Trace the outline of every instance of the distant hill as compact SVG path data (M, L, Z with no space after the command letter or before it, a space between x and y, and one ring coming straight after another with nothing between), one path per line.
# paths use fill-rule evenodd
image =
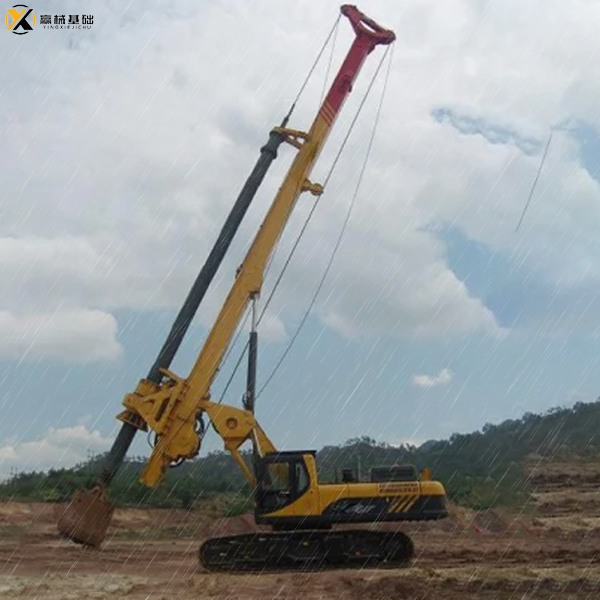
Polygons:
M419 468L431 467L435 477L444 483L449 495L455 502L474 508L485 508L501 505L507 506L521 504L527 493L527 477L524 467L525 459L532 456L566 458L573 457L596 458L600 451L600 400L592 403L578 403L570 408L554 408L540 415L528 413L519 419L505 421L497 425L487 424L479 431L468 434L454 434L447 440L431 440L418 447L408 445L394 446L365 437L354 438L339 446L326 446L317 453L320 480L334 482L343 468L354 468L365 481L373 466L412 463ZM136 482L143 465L143 458L134 458L127 461L110 489L111 500L119 505L164 506L190 506L198 499L227 495L238 498L241 507L249 493L242 475L230 455L224 452L214 452L169 471L163 486L156 490L150 490ZM23 473L0 485L0 498L24 501L61 501L69 499L78 488L92 484L99 457L70 469L52 470L46 473Z

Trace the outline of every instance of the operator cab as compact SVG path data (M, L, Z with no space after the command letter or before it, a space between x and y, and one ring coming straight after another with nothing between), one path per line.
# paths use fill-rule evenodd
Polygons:
M311 481L305 458L306 454L314 457L316 451L294 451L290 452L281 452L267 455L258 460L256 467L257 482L256 501L256 513L261 514L273 512L283 508L298 499L310 489Z

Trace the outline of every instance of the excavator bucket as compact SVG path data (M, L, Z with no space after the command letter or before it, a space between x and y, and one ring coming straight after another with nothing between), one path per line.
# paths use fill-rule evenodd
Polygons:
M96 488L91 490L79 490L61 515L58 522L58 531L60 535L81 544L98 548L104 539L114 511L114 507L106 498L102 489Z

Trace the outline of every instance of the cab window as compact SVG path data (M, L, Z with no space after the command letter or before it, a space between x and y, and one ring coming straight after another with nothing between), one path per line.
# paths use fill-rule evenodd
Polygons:
M266 461L263 464L257 505L259 512L268 512L280 509L291 503L308 491L310 484L308 472L304 460L300 457L294 457L288 460Z
M276 493L285 492L290 492L290 474L289 465L286 463L272 463L267 465L265 481L265 486L266 490Z
M307 470L304 461L295 464L296 494L298 497L307 491L309 487L309 479Z

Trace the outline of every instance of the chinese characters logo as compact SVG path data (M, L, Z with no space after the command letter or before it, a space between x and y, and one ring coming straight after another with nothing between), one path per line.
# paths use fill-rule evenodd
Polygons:
M23 35L33 30L36 23L36 16L33 10L25 5L15 5L11 8L8 8L5 19L7 30L18 35ZM44 29L90 29L94 23L94 19L93 15L84 14L80 15L56 15L42 14L39 19L40 23Z
M6 29L18 35L23 35L32 31L36 22L35 14L32 9L22 4L16 4L11 8L7 8L4 19L6 23ZM40 23L44 29L91 29L94 22L94 15L40 15Z
M5 21L8 31L18 35L23 35L32 31L36 21L35 14L32 9L24 5L15 5L11 8L8 8L5 17Z
M67 19L67 15L49 15L45 14L40 16L40 22L44 29L91 29L94 19L93 15L68 15L68 21Z

